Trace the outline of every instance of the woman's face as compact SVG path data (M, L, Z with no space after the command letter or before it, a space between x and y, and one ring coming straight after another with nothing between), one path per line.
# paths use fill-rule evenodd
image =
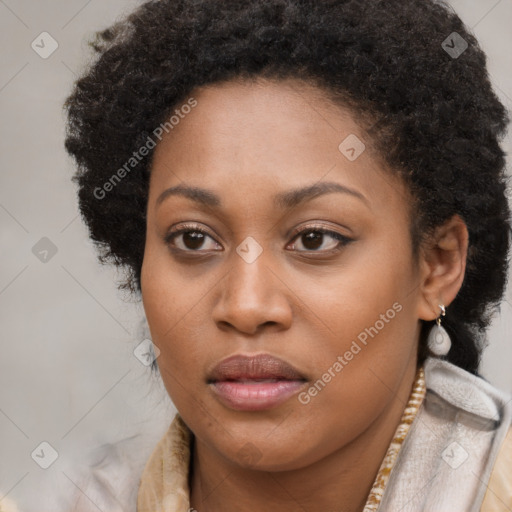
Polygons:
M179 413L202 445L237 465L271 470L302 468L346 446L394 406L403 409L415 371L419 330L418 308L421 298L418 270L411 247L409 201L406 187L378 161L356 120L347 111L330 103L319 90L294 81L262 82L258 84L232 82L196 89L189 109L184 107L154 152L147 213L147 235L141 281L143 302L153 341L161 352L157 360L164 384Z

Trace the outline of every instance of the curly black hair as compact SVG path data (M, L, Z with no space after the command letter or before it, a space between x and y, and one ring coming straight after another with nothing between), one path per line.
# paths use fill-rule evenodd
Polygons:
M405 180L415 201L411 232L415 250L433 229L457 213L466 223L469 233L468 261L463 285L443 322L453 341L447 360L477 375L486 329L506 287L510 230L510 212L506 194L505 155L499 144L509 121L507 112L492 90L486 67L486 57L475 38L448 5L432 0L150 0L105 30L96 33L90 42L96 56L65 102L68 119L65 148L78 164L73 180L78 184L79 207L102 263L112 263L128 272L119 287L140 295L140 277L145 242L148 189L152 150L142 159L136 151L154 138L155 127L162 126L197 86L239 79L298 79L318 87L341 104L358 112L358 120L384 161ZM425 337L433 322L424 322L420 343L419 359L426 357ZM116 173L124 179L111 181Z

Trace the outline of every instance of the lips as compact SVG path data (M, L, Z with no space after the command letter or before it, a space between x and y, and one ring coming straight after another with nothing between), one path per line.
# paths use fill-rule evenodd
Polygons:
M278 406L287 400L305 385L306 379L301 373L292 366L284 361L268 354L261 354L254 356L235 355L221 361L213 370L208 377L207 382L217 398L225 405L231 409L252 411L268 409Z
M214 369L209 377L209 381L225 381L229 380L233 381L248 380L252 381L257 380L303 380L304 376L299 373L295 368L282 360L273 356L266 354L251 356L235 355L221 361Z

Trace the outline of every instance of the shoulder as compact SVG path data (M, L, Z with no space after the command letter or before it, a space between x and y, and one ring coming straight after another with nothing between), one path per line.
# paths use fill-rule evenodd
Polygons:
M459 367L447 361L436 358L427 358L424 364L426 387L457 409L481 418L490 425L505 432L511 424L512 418L512 396L496 388L481 376L474 375Z
M6 497L5 497L0 500L0 512L18 512L19 510L16 505L13 501Z
M111 512L136 512L137 491L141 474L155 439L140 433L114 442L106 443L94 449L84 462L81 476L78 482L76 494L72 502L73 504L72 512L90 512L100 510Z
M140 482L137 499L137 511L152 511L163 508L161 504L165 504L165 510L183 511L190 510L188 482L190 457L190 448L193 437L192 432L177 413L168 430L155 447L145 466Z
M449 434L445 442L457 441L460 445L465 446L465 459L463 471L458 470L460 479L465 473L464 481L459 482L461 489L467 479L474 480L473 489L468 488L473 497L473 510L484 512L503 512L512 510L512 396L495 387L482 377L474 375L446 361L435 359L431 359L426 362L425 369L427 388L430 392L429 396L431 416L444 417Z
M139 475L140 465L130 455L133 451L134 439L126 439L113 443L107 443L94 450L86 464L87 474L83 473L76 495L72 512L90 512L92 504L102 510L107 510L111 512L135 512L135 500L134 489Z
M481 509L481 512L504 512L512 510L512 427L509 429L496 458Z

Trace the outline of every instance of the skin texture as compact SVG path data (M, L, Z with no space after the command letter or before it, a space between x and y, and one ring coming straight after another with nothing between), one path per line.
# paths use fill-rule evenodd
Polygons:
M296 81L260 82L230 82L199 88L191 94L199 103L156 147L152 165L147 214L147 236L141 278L143 303L154 342L161 352L157 360L165 387L181 416L195 434L191 484L191 505L200 512L223 511L361 510L401 416L415 376L421 320L435 320L440 302L448 306L459 290L464 274L468 231L457 216L439 229L414 259L410 237L410 197L403 183L382 164L352 113L327 101L321 91ZM235 411L222 404L207 385L207 374L220 360L235 354L272 354L290 363L306 377L305 391L327 371L367 327L373 326L395 303L401 308L316 396L305 405L294 396L274 409L259 411ZM310 185L332 182L354 190L358 195L334 192L317 196L292 207L275 206L273 195ZM218 195L222 204L213 207L175 194L158 203L161 192L178 185L206 188ZM166 244L166 233L187 223L208 232L203 245L184 245L185 237L179 235ZM325 234L317 249L292 231L321 226L352 240L341 246L334 237ZM351 133L366 143L366 150L354 161L349 161L337 147ZM264 250L254 262L248 264L235 250L250 235Z

